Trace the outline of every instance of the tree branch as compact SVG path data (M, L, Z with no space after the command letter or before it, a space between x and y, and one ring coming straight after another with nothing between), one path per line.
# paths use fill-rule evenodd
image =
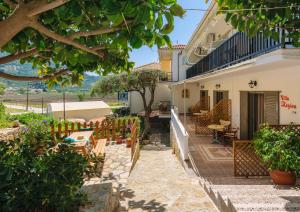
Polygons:
M106 34L119 31L125 28L125 25L123 25L121 26L109 28L101 28L94 30L82 32L81 31L73 33L73 34L69 36L72 39L74 39L78 37L85 37L99 35ZM131 24L133 21L134 20L131 20L127 21L127 24Z
M76 42L69 38L67 38L56 33L57 32L52 31L36 21L34 21L30 23L30 26L42 34L48 37L58 41L65 44L70 45L74 47L84 51L95 55L102 58L104 54L100 53L99 53L91 48L85 46Z
M9 74L2 72L0 72L0 77L3 78L10 80L19 81L43 81L52 79L69 73L69 71L65 69L63 69L61 70L56 72L48 75L42 76L32 77L34 76L18 76Z
M58 7L63 5L70 1L71 0L57 0L50 2L47 0L36 0L34 4L36 6L29 12L28 16L35 16L42 13Z
M96 30L81 32L81 31L73 33L73 34L69 36L69 38L74 39L80 37L85 37L99 35L110 33L122 30L125 27L115 27L111 28L101 28Z
M17 60L25 58L31 56L36 55L38 53L38 49L36 48L32 48L34 49L31 49L25 52L21 52L19 53L13 54L6 56L0 58L0 64L4 64Z

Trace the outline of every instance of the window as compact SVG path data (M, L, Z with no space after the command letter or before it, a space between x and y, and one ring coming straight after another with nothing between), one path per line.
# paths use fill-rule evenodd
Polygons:
M182 92L182 98L189 98L190 94L189 95L189 90L187 89L183 89Z

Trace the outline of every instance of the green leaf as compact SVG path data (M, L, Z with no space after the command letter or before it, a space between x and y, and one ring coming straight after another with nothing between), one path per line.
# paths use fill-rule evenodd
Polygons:
M122 14L117 14L115 15L109 15L108 18L113 24L113 26L117 26L121 24L124 20Z
M184 13L185 15L185 10L183 10L183 9L180 5L176 4L175 4L171 6L170 9L171 14L175 16L183 17Z
M166 24L161 31L163 34L168 34L172 32L174 28L174 25Z
M156 23L155 24L158 29L161 29L163 26L163 18L161 14L159 12L157 19L156 18Z
M142 40L138 37L136 36L132 36L130 39L130 45L134 48L140 48L143 44Z

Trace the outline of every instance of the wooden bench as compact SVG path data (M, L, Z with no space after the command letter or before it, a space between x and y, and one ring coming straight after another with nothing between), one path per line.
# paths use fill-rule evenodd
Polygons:
M108 139L98 139L100 140L96 141L96 144L92 150L93 153L98 156L99 155L104 155L105 153L105 148L107 140Z

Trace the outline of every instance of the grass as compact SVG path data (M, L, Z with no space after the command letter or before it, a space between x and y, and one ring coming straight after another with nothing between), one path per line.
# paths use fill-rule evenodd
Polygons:
M125 103L123 102L107 102L108 105L112 107L121 106L125 106Z

